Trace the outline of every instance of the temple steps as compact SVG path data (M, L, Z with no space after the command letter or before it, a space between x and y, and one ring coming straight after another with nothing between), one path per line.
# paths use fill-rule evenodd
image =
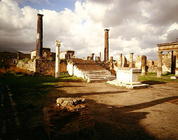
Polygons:
M110 75L112 74L107 70L102 70L98 71L97 69L97 71L93 70L94 71L85 71L87 78L87 82L102 82L112 80L116 79L115 78L115 76L114 75Z

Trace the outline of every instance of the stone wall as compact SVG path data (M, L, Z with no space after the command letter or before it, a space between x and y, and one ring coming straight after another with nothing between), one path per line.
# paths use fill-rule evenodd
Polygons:
M50 75L54 76L55 68L55 61L53 61L42 59L37 59L36 62L36 72L41 74L44 75Z
M17 62L17 53L5 52L0 52L0 68L8 68L12 66L15 66Z
M149 60L147 60L148 72L155 73L157 72L157 61Z
M30 59L25 59L21 60L18 60L16 67L18 67L18 68L30 71L35 72L36 70L36 61L34 60L30 60L32 59L28 60Z
M67 70L70 76L71 75L72 76L73 75L77 77L84 78L82 79L87 79L87 78L84 72L79 69L78 69L76 65L73 65L73 63L68 63L67 66Z
M141 69L141 64L142 66L141 61L141 56L137 56L135 60L135 68Z
M61 60L60 63L60 72L67 72L67 61L65 60Z
M48 60L44 59L32 59L28 60L24 59L25 60L19 60L16 66L19 68L30 71L39 73L43 75L49 75L54 76L55 70L55 61ZM67 72L67 66L66 61L61 61L60 64L60 72Z

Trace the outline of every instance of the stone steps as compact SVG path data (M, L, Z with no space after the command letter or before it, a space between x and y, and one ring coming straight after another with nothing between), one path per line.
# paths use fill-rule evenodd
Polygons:
M87 71L85 72L88 78L88 82L102 82L110 80L114 80L115 78L115 76L114 75L110 75L112 74L107 70L102 70L98 71Z

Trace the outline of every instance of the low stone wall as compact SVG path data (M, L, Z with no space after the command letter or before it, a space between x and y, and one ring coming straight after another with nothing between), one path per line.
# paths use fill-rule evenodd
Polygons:
M69 74L69 75L73 75L84 79L87 79L86 75L85 74L85 73L78 69L76 65L73 65L73 63L68 63L67 66L67 70Z
M34 60L22 59L24 60L18 60L16 67L18 67L18 68L30 71L35 72L36 70L36 61Z
M29 59L25 59L23 60L19 60L16 66L19 68L30 71L39 73L45 75L49 75L54 76L55 72L55 61L43 59L33 59L27 60ZM60 72L67 72L67 67L66 60L65 62L64 60L60 62Z
M36 62L36 72L44 75L50 75L54 76L55 68L55 61L46 60L42 59L37 59Z

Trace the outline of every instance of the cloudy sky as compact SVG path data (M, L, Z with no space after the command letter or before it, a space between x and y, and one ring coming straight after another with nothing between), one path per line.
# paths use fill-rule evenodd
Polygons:
M78 57L83 57L94 52L97 56L101 51L103 56L104 36L104 28L110 28L110 53L116 60L118 54L122 53L126 55L132 52L138 55L147 55L151 59L156 59L156 44L175 40L178 36L178 0L0 0L0 50L17 51L25 51L27 52L35 49L36 25L36 18L37 13L44 14L43 20L44 26L44 47L50 47L54 52L55 48L55 40L61 40L63 43L62 50L75 50Z

